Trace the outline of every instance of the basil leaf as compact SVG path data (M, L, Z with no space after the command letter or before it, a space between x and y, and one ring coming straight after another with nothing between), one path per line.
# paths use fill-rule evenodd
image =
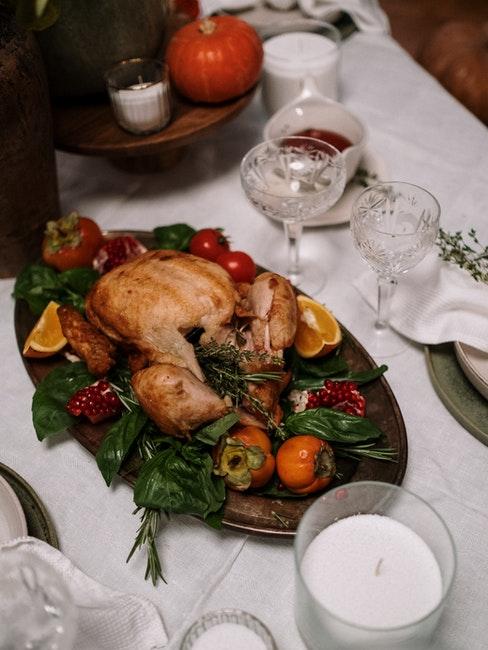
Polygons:
M217 512L221 507L225 499L225 485L222 479L213 475L213 463L209 454L199 452L188 444L179 449L175 447L171 447L160 452L144 464L140 472L134 488L134 500L137 506L164 510L170 513L196 515L205 518L212 512Z
M61 284L84 298L94 283L100 278L100 274L94 269L86 267L80 267L67 270L62 272L58 275L58 279Z
M360 385L367 383L381 376L388 370L388 366L384 365L365 371L360 371L356 372L347 370L349 371L332 376L333 381L353 381ZM324 386L324 377L304 376L289 383L289 390L295 389L298 390L318 390Z
M196 232L196 230L187 224L174 224L169 226L163 226L155 228L153 232L155 238L159 249L167 249L183 251L188 250L191 239Z
M131 447L146 423L148 417L140 408L132 411L125 412L122 416L107 432L96 455L96 462L108 487L119 470Z
M291 366L294 379L305 377L318 377L323 379L348 370L348 364L339 354L339 347L333 353L323 358L312 360L307 360L300 357L294 348L292 351Z
M62 289L56 271L50 267L35 264L24 268L18 276L15 283L13 295L17 299L22 299L26 300L32 313L36 315L41 314L44 309L51 300L57 300Z
M205 523L211 527L218 530L222 529L222 522L224 510L224 505L222 505L220 509L216 512L210 513L205 517Z
M360 442L378 438L382 436L382 432L379 428L366 418L348 414L335 410L321 407L315 409L311 409L289 415L284 424L286 431L295 435L313 435L329 442L346 443Z
M231 427L239 421L239 416L233 412L224 416L201 429L193 436L193 438L205 444L213 446L217 443L221 436L227 432Z
M84 311L85 296L93 284L100 276L95 270L88 268L78 268L58 273L53 268L38 264L27 266L19 275L16 281L13 294L15 298L26 300L32 313L36 315L40 315L51 299L61 304L70 304L80 311Z
M95 377L89 373L83 362L76 362L57 368L50 372L38 386L33 396L32 407L33 423L38 439L42 440L49 436L63 431L78 421L67 412L65 406L70 397L78 390L95 382Z

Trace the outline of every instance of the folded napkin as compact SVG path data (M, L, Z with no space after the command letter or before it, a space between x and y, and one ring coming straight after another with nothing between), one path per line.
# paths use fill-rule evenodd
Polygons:
M416 267L399 278L398 286L392 298L390 324L397 331L412 340L424 344L435 344L452 341L460 341L488 353L488 285L474 280L470 274L452 263L442 261L433 251ZM377 288L375 274L371 271L364 274L353 282L354 286L372 307L376 309L377 303Z
M377 0L298 0L298 6L305 15L318 19L325 20L329 19L331 15L336 15L338 11L347 12L359 31L374 33L389 33L389 22L387 17L380 7Z
M19 551L39 558L53 567L67 586L73 598L77 611L77 631L73 648L79 650L155 650L166 647L167 636L158 612L154 605L142 597L114 591L102 585L83 573L63 554L46 543L32 537L22 537L0 546L0 554L11 554Z

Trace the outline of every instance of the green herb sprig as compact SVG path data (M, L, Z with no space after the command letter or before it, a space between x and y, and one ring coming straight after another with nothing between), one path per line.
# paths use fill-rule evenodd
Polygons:
M481 282L488 283L488 246L483 246L479 241L477 237L476 231L472 228L468 231L467 236L468 240L465 240L462 231L457 231L453 233L448 232L440 228L438 238L436 244L440 248L439 257L443 260L453 263L465 270L477 281Z

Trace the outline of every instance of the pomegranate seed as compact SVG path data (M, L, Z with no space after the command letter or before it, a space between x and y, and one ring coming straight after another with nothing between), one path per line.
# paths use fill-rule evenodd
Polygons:
M96 423L108 418L119 414L122 409L122 404L119 398L112 390L109 383L105 380L100 380L90 386L81 389L74 394L66 404L66 408L69 413L74 416L85 415L92 423Z
M137 240L130 236L121 236L110 240L103 246L99 250L93 262L94 268L102 274L106 273L116 267L135 258L148 250Z
M328 379L324 381L324 387L318 391L308 393L307 409L323 406L340 410L351 415L355 415L361 417L365 416L366 401L363 395L359 392L358 387L356 382L348 381L335 381Z

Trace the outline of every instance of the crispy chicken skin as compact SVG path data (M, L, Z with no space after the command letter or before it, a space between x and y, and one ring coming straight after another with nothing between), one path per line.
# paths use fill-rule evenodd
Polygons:
M201 258L176 251L159 250L147 252L130 262L114 269L97 281L87 297L86 306L87 317L98 328L116 342L122 342L138 349L152 363L170 363L190 370L197 377L203 381L203 375L194 354L193 346L185 339L185 335L194 328L204 328L207 340L232 318L238 296L232 280L224 269Z
M198 428L204 424L215 420L227 414L232 409L216 393L187 369L164 363L153 365L137 372L132 379L132 384L136 395L143 409L161 430L171 435L188 437L193 430Z
M85 361L89 372L99 377L105 376L115 362L115 354L116 348L110 340L83 317L73 306L63 305L58 308L57 312L63 333L68 342L76 354Z

